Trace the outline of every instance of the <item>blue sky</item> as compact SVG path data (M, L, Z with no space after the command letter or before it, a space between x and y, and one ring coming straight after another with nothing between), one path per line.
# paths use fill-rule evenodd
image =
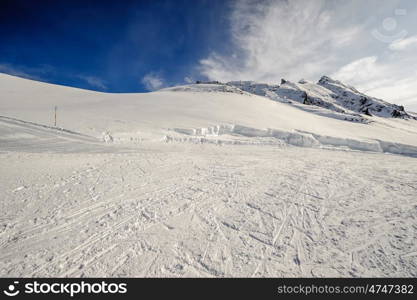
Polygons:
M302 78L315 82L324 74L353 85L364 92L417 110L417 2L413 0L314 0L222 0L76 1L49 1L1 0L0 5L0 72L61 84L109 92L142 92L202 79L226 81L231 80L253 80L270 83L278 83L282 77L294 81Z
M2 0L0 6L0 71L26 77L83 88L115 92L136 92L159 87L158 82L162 85L171 85L185 82L183 78L194 78L201 77L194 68L196 63L210 52L228 46L222 41L229 40L227 28L229 3L215 0L197 1L178 0L174 1L53 1Z

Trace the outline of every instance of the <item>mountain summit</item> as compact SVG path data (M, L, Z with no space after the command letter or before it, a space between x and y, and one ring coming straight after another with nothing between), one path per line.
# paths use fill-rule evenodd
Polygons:
M327 76L323 76L317 83L311 83L302 79L297 83L282 79L280 85L259 83L252 81L232 81L225 84L234 86L244 91L269 98L276 101L291 103L317 106L345 116L345 120L358 122L368 122L370 117L374 116L385 117L401 118L405 119L416 118L405 111L403 106L392 104L378 98L372 97L360 92L355 88L333 79Z

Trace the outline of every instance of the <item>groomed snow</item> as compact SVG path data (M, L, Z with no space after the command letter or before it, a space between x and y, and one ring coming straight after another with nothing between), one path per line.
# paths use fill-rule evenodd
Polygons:
M60 276L219 277L289 277L300 276L311 277L417 276L417 163L417 121L373 116L369 124L349 122L314 113L230 87L225 90L224 85L188 85L145 94L106 94L47 84L0 74L0 273L2 277ZM53 126L55 104L58 108L57 128Z

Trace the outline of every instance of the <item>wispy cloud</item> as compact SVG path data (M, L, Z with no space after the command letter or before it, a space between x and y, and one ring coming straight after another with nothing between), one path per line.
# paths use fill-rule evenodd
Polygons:
M231 55L220 55L214 52L200 61L201 73L211 79L223 80L242 79L251 79L265 81L277 81L282 77L296 80L302 77L309 78L317 76L331 69L331 67L340 61L340 53L354 41L362 31L360 26L339 21L343 15L340 8L332 10L325 5L327 2L323 0L309 1L293 0L291 1L236 1L230 21L231 25L232 42L235 52Z
M152 91L157 90L161 88L165 85L165 83L162 77L159 75L153 72L146 74L142 79L141 81L147 90Z
M331 76L354 86L360 90L373 96L392 102L403 105L407 108L417 112L417 90L416 86L417 78L417 71L414 66L417 64L417 58L413 57L397 55L399 53L392 53L386 55L382 58L375 56L365 57L354 61L342 67L331 75Z
M230 53L213 52L199 61L200 73L212 80L252 80L278 83L281 77L294 81L303 78L314 81L319 79L322 75L331 75L377 97L401 104L411 103L413 96L417 101L416 72L417 59L414 52L417 47L417 37L415 27L415 21L417 10L408 5L408 10L402 9L402 4L410 4L410 1L388 0L383 2L372 0L366 1L317 0L313 1L299 0L284 1L264 0L243 0L234 2L230 18L231 48Z
M99 78L94 76L84 75L79 75L78 77L88 83L91 87L96 88L103 90L106 90L107 88L105 81Z
M412 36L404 39L400 39L393 42L389 45L389 49L395 51L400 51L407 50L413 48L417 48L417 34L416 36Z
M332 74L332 76L342 81L348 82L356 84L368 84L372 82L376 79L381 79L386 77L384 67L378 60L377 56L370 56L368 57L364 57L357 60L351 62L343 66L336 72Z
M185 77L184 78L184 82L188 84L194 83L196 81L191 77L187 76Z
M38 67L27 67L14 65L7 63L0 63L0 72L14 76L30 79L34 80L45 81L45 80L42 75L44 75L54 70L52 67L47 65L43 65Z

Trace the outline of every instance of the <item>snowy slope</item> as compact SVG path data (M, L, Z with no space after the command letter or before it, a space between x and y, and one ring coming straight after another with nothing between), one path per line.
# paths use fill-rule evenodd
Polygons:
M180 86L144 94L116 94L100 93L42 83L0 74L0 232L0 277L116 277L417 277L417 208L416 204L417 178L417 121L413 119L359 115L370 122L350 122L343 119L347 114L314 105L305 105L297 101L255 94L270 91L268 86L248 88L216 83ZM312 95L323 96L328 88L301 82ZM53 126L54 106L58 106L57 127ZM329 103L348 110L332 98ZM283 83L290 89L293 85Z
M106 152L110 151L109 147L104 146L101 139L99 139L81 134L61 128L57 128L6 117L0 117L0 151L8 151L31 152L37 153L40 152L63 152L65 153Z
M416 191L417 165L414 157L354 152L328 151L320 149L255 146L225 146L177 144L166 144L162 147L138 148L135 153L26 153L16 152L0 153L0 277L67 277L296 277L417 277L417 246Z
M201 84L170 88L157 92L142 94L115 94L97 93L53 85L2 75L0 88L5 87L1 95L0 108L2 115L41 124L52 125L54 116L53 111L54 106L58 105L58 126L81 133L101 138L104 133L108 132L116 142L143 141L149 140L158 141L167 137L175 138L178 133L183 135L210 136L221 134L277 138L297 146L315 146L326 145L350 147L354 149L410 154L416 152L413 147L417 146L417 129L415 120L387 119L374 116L371 124L347 122L298 109L292 105L275 101L220 84ZM209 131L213 128L227 128L222 131ZM19 82L23 82L23 87L19 89Z

